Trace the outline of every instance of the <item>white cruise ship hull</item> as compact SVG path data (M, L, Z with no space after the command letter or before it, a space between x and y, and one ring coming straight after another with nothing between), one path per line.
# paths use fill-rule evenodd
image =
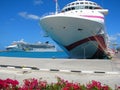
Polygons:
M41 25L43 29L47 32L49 36L51 36L53 40L57 42L63 49L71 58L104 58L105 54L106 45L105 40L104 26L102 22L98 21L98 22L93 19L89 19L85 17L80 17L61 15L48 15L50 16L43 17L40 22Z

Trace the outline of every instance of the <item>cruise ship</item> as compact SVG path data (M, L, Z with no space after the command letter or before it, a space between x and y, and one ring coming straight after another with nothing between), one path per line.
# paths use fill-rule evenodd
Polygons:
M53 51L57 51L55 45L49 44L49 42L42 43L40 42L33 44L28 43L22 40L18 41L15 41L10 45L6 47L6 50L9 51L23 51L36 52L44 52Z
M67 5L63 7L63 8L59 13L57 10L58 10L57 7L56 10L56 12L54 14L50 14L46 16L43 16L40 20L40 24L43 29L54 41L58 43L67 54L72 58L91 58L91 59L95 58L104 59L102 58L107 58L108 54L107 49L108 48L107 43L107 36L104 23L104 19L108 12L108 9L104 9L99 5L96 3L92 1L86 0L78 0L67 4ZM57 0L56 1L56 6L58 5Z

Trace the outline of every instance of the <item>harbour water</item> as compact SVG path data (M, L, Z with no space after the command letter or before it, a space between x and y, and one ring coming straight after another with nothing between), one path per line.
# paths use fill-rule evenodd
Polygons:
M68 55L64 52L63 51L57 52L26 52L22 51L18 52L19 51L15 52L0 52L0 58L1 56L10 57L18 57L31 58L68 58Z

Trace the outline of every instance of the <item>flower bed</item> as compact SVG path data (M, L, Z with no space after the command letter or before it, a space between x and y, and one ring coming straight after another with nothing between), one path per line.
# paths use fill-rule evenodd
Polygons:
M48 84L47 81L42 81L41 79L39 80L34 78L30 79L27 79L23 80L23 84L21 85L18 84L20 83L16 80L9 79L9 78L5 80L0 79L0 90L112 90L108 85L102 84L100 82L93 80L85 85L83 83L83 85L79 83L76 83L70 82L66 80L62 79L59 77L57 77L57 82L55 83ZM114 90L120 90L120 87L118 87L116 86Z

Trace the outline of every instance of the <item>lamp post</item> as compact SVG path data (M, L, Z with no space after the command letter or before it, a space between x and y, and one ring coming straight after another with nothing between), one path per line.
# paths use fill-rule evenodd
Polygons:
M81 48L83 48L83 58L86 59L86 47L90 44L86 44L88 45L85 45Z
M85 47L88 45L82 47L83 49L83 58L86 59L86 54Z
M84 59L86 59L85 51L85 47L83 47L84 51Z

